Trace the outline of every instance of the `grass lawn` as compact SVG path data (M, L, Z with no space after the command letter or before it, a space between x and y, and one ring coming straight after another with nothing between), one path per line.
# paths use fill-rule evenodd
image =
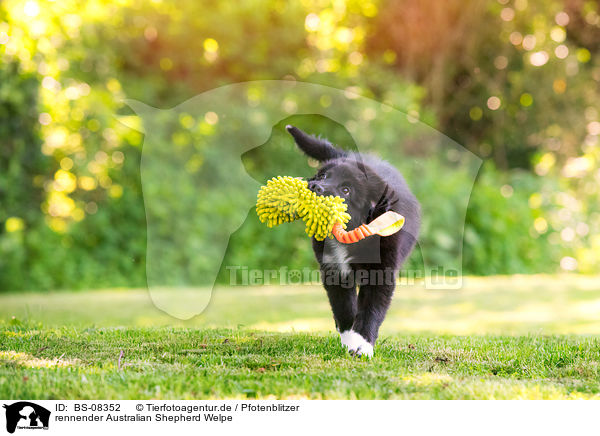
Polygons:
M154 307L146 290L4 294L0 296L0 398L13 399L110 398L380 398L443 399L532 398L600 398L600 281L598 277L558 276L469 278L461 291L428 291L417 285L399 288L371 361L352 358L343 351L333 325L324 292L319 286L300 286L218 289L204 313L188 321L175 320ZM205 290L173 291L173 298L189 299Z

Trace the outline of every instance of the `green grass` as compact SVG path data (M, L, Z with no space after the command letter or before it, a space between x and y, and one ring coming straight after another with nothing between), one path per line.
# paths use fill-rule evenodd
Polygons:
M175 320L154 307L146 291L126 290L93 291L84 293L10 294L0 295L0 398L54 399L67 398L390 398L433 399L600 398L600 337L592 335L600 331L600 285L597 278L571 276L472 278L461 291L426 291L418 286L404 287L398 291L371 361L352 358L341 349L323 291L319 286L244 288L235 287L217 290L206 312L188 321ZM189 290L172 295L185 301L203 290Z

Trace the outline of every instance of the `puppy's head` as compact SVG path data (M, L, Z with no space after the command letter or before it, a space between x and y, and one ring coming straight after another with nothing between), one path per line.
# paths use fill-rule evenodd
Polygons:
M319 195L334 195L343 198L348 206L348 212L352 218L348 227L353 228L365 222L370 211L378 200L384 190L384 183L375 172L364 163L358 154L345 151L334 146L326 140L309 135L293 126L286 126L288 131L294 138L299 148L309 156L318 160L323 164L315 175L308 180L308 188Z
M334 160L326 162L308 182L308 188L319 195L332 195L342 197L348 206L348 212L352 218L350 223L351 227L355 227L364 222L373 204L370 193L372 190L371 186L376 178L373 174L369 175L365 166L353 159L347 158L338 158Z

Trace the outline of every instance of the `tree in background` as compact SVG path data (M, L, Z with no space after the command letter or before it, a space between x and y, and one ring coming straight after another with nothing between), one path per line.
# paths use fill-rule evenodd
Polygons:
M0 5L0 220L0 286L1 290L145 285L145 217L139 174L142 135L119 121L123 116L129 126L137 122L121 101L126 96L160 107L171 107L203 91L228 83L264 79L296 79L342 88L381 100L436 128L488 160L473 194L465 235L465 273L484 274L565 270L595 271L599 261L598 134L597 83L600 77L597 59L598 12L595 2L546 0L541 2L513 1L335 1L330 4L314 1L251 0L235 4L226 2L76 1L7 0ZM252 259L258 267L275 267L281 253L292 254L298 266L311 262L309 244L282 235L266 251L256 223L248 222L231 243L240 259ZM452 210L452 191L436 195L440 188L462 183L459 173L454 181L438 180L433 162L420 201L440 203L440 210ZM421 242L450 260L454 252L447 236L434 231L438 217L429 217ZM244 164L258 173L267 175L273 167L263 155L248 155ZM323 131L336 141L345 139L331 124L314 121L315 131ZM178 131L164 132L166 142L187 144L191 139ZM276 133L272 161L290 154Z

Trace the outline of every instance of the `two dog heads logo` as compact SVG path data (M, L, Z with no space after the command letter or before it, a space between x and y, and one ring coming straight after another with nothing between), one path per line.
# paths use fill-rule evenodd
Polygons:
M22 429L48 429L50 416L51 412L45 408L34 403L22 401L24 402L17 402L10 405L2 405L6 410L6 428L9 433L14 433L17 428Z

